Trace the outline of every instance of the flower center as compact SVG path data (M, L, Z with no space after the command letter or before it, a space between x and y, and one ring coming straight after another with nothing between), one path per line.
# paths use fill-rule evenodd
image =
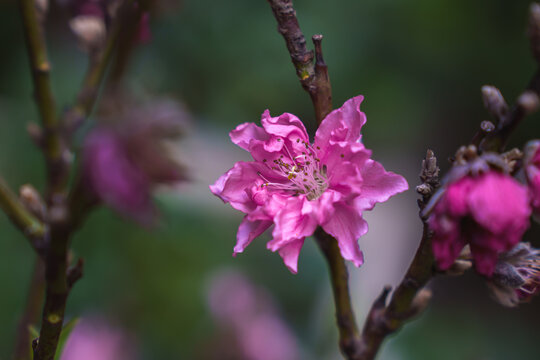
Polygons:
M309 200L314 200L320 197L328 187L326 171L326 165L321 165L316 150L308 143L302 141L305 148L301 155L293 156L285 144L284 147L284 154L281 154L279 158L270 163L265 159L263 161L272 171L284 180L283 182L272 182L266 179L260 172L259 175L265 182L262 186L278 190L291 191L297 194L306 194ZM299 138L297 142L301 141Z

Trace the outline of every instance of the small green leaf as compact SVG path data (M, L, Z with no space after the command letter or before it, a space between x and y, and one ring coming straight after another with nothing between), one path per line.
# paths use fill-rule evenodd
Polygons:
M68 338L71 333L79 321L79 318L73 318L65 324L60 335L60 336L56 353L54 360L60 360L61 356L62 353Z

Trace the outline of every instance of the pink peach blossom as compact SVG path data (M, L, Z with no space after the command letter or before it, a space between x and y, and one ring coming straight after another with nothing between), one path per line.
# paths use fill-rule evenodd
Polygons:
M290 271L296 274L299 253L306 237L312 235L318 225L337 240L343 257L358 266L363 264L363 256L357 240L368 231L368 225L362 217L363 211L372 209L376 203L385 201L408 188L407 182L402 176L386 171L381 164L371 159L371 152L362 145L360 132L367 119L359 107L364 97L358 96L349 100L340 108L331 112L322 122L312 145L302 122L294 115L285 113L277 117L271 117L267 109L262 115L262 128L253 123L245 123L240 125L229 134L233 143L250 152L254 160L250 162L239 162L210 186L212 192L234 208L247 214L239 227L234 254L241 253L251 241L273 225L272 239L266 246L272 251L278 251Z
M477 272L489 277L493 274L499 255L513 248L521 239L529 224L529 217L531 213L527 189L510 176L492 170L477 176L467 175L448 185L445 192L437 203L429 220L429 224L433 232L433 252L440 269L444 270L449 268L454 262L465 245L469 243Z

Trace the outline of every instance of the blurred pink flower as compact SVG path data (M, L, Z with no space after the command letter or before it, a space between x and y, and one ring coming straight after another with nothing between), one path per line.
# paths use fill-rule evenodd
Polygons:
M366 121L365 114L359 110L363 96L358 96L349 100L340 108L331 112L322 122L316 133L314 144L311 144L303 123L294 115L285 113L278 117L271 117L267 109L262 115L262 128L253 123L243 123L230 133L231 140L237 145L250 152L254 162L239 162L210 186L212 192L234 208L247 214L239 227L234 254L242 253L249 243L274 223L273 238L267 245L270 250L279 252L289 270L296 274L299 253L306 237L312 235L319 225L337 240L343 257L359 267L363 262L363 256L358 245L358 238L368 232L368 225L362 217L363 211L372 209L377 202L383 202L408 188L407 182L402 176L386 171L380 163L370 159L371 153L361 142L361 128Z
M97 318L93 318L87 319L85 318L80 320L66 342L60 360L133 360L137 359L134 343L130 337L120 329L113 327L104 320Z
M236 272L228 271L213 278L208 291L208 301L211 312L219 325L224 329L228 338L232 338L233 344L228 343L227 355L234 359L243 360L299 360L299 351L296 338L287 325L281 318L274 306L271 297L264 289L256 288L245 276ZM223 350L217 349L216 356Z
M540 140L535 140L528 143L525 148L525 157L524 164L525 172L527 180L529 186L529 190L531 197L531 202L533 209L536 214L540 213Z
M448 185L445 192L436 204L428 223L433 231L433 252L440 269L444 270L449 268L454 262L465 245L469 244L477 272L489 277L493 273L499 254L510 250L520 241L524 233L529 226L529 217L531 213L527 189L510 176L492 170L477 176L467 175Z
M87 136L83 145L82 161L84 178L91 192L107 205L119 212L145 225L151 224L156 212L152 200L152 191L155 186L163 184L172 184L185 179L182 169L170 156L164 147L162 142L167 138L177 135L179 125L176 117L165 116L161 118L154 113L153 117L142 119L133 118L129 121L122 122L116 126L108 125L101 125L92 130Z

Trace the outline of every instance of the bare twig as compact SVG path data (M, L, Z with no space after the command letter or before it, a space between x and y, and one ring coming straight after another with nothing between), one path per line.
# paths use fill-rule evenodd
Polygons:
M318 125L332 110L332 102L331 87L327 67L324 61L321 44L323 35L314 35L312 39L315 47L315 60L312 51L307 50L304 36L299 26L295 11L291 0L268 0L278 23L279 32L283 35L298 77L303 87L310 94ZM349 359L357 359L360 349L361 341L350 297L348 282L348 272L344 260L341 255L336 240L319 228L315 234L318 245L327 260L334 297L336 312L336 319L340 338L339 342L341 351Z
M45 288L45 265L42 258L37 257L35 263L32 277L29 288L27 299L27 303L25 309L24 314L19 323L15 345L15 353L13 359L16 360L30 360L30 336L29 327L34 324L38 323L40 316L40 311L42 306Z
M482 151L493 151L502 152L506 146L510 135L526 116L539 109L540 103L540 69L533 76L524 92L520 95L513 106L508 111L508 106L504 100L498 89L492 86L484 86L482 90L485 106L488 111L494 118L496 122L496 128L486 133L482 128L475 135L473 143L479 143L479 149ZM540 4L533 3L530 8L528 32L530 43L531 51L534 57L540 65Z
M423 230L422 239L414 258L405 276L397 288L387 307L385 303L391 288L386 287L372 306L362 332L361 352L356 359L363 360L369 360L374 359L382 343L387 336L397 330L407 321L422 311L427 305L432 293L424 287L434 274L434 261L431 249L431 232L425 218ZM429 150L423 163L420 176L422 183L416 190L423 196L419 203L421 211L439 186L439 171L433 151Z
M306 49L306 41L300 28L292 2L292 0L267 0L271 7L274 15L278 23L278 30L283 36L298 77L303 87L309 94L314 106L318 125L332 109L332 99L330 82L328 76L327 67L323 59L321 47L322 35L314 35L312 39L315 45L315 62L313 52Z
M144 6L142 5L134 6L134 0L125 0L117 13L107 37L104 47L91 54L89 58L88 68L80 90L77 96L75 104L66 112L64 120L66 128L71 133L77 129L86 119L91 113L98 97L100 87L103 82L108 67L118 46L129 48L128 39L136 30L139 23ZM113 77L118 70L115 65ZM129 56L129 49L125 55ZM120 60L125 62L126 58ZM122 38L122 44L119 43Z
M69 138L72 132L90 113L97 99L100 85L103 81L108 64L116 47L125 16L133 11L140 12L140 8L133 7L134 0L125 0L113 22L109 35L104 47L91 54L88 70L75 104L71 110L67 112L61 125L57 115L50 85L49 74L50 67L47 58L45 40L42 24L36 13L34 0L21 0L21 9L33 76L36 98L44 129L43 135L38 134L47 160L47 222L50 228L50 238L45 254L46 280L46 294L39 339L34 344L34 360L53 360L62 328L67 297L73 284L82 274L82 261L68 272L68 252L70 236L90 206L75 203L72 199L79 199L77 192L79 188L73 189L68 197L68 184L71 165L69 148L70 144ZM22 209L5 190L2 203L12 213L16 214L14 222L25 230L39 231L29 225L35 225L33 217L22 211Z
M30 212L19 200L15 193L10 189L2 178L0 178L0 206L14 224L29 240L32 246L36 251L39 254L43 255L45 238L47 233L47 226Z

